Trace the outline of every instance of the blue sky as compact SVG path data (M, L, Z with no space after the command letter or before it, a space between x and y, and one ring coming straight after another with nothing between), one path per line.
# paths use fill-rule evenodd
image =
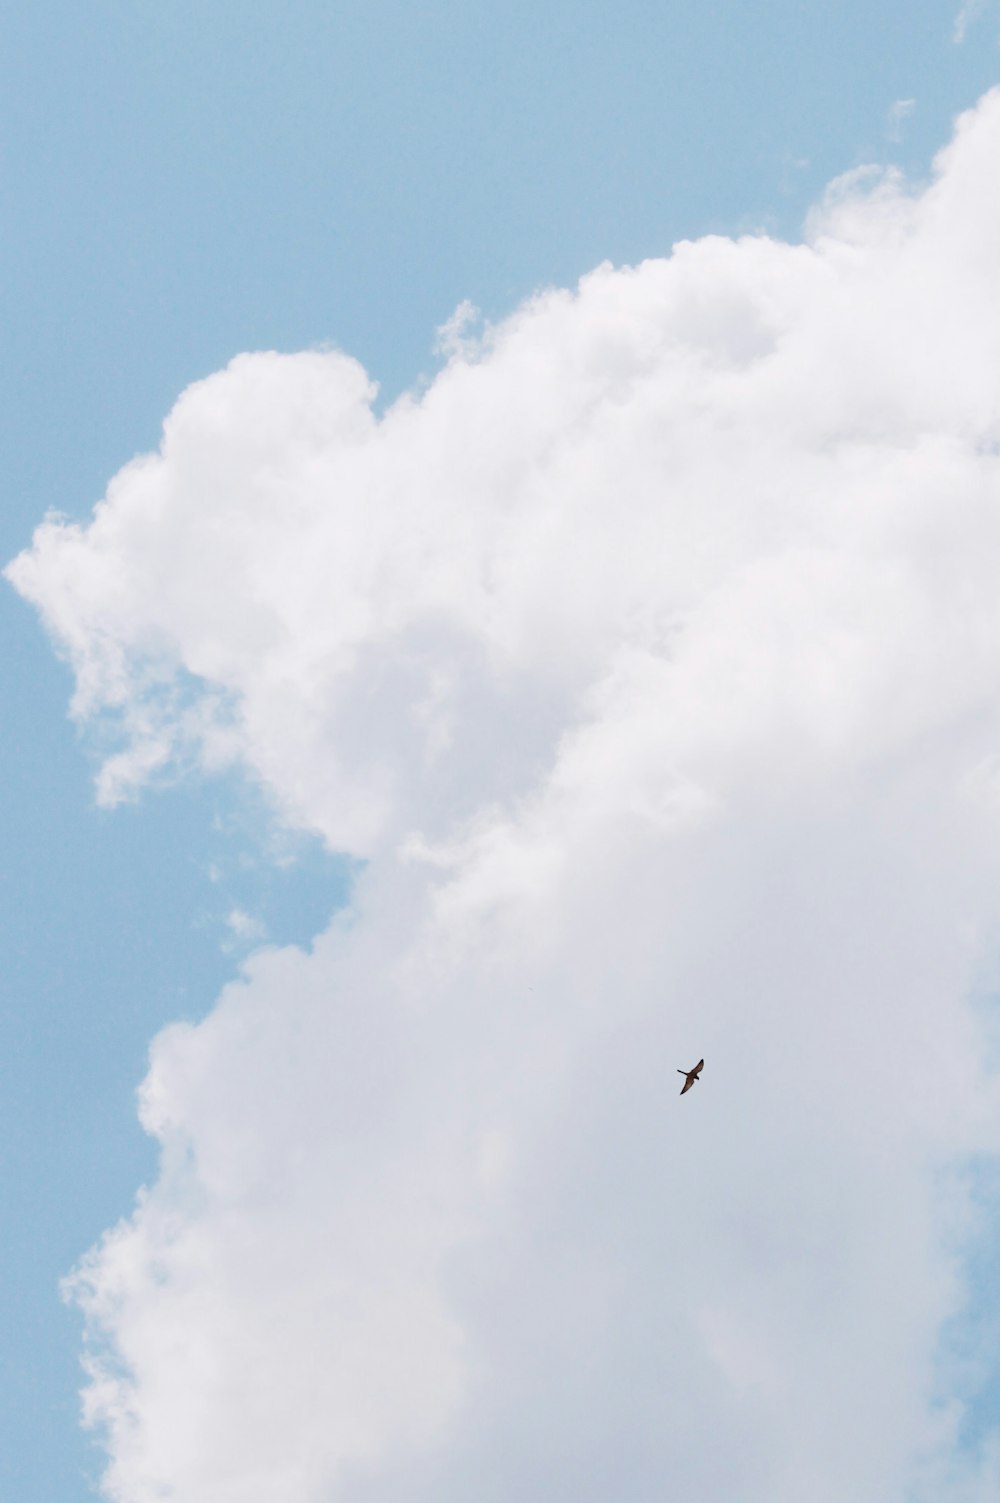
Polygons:
M362 361L389 399L435 370L434 331L466 297L495 319L540 287L570 284L600 262L627 263L667 253L675 239L760 230L791 238L828 180L862 162L895 162L920 179L955 117L996 80L1000 8L985 6L956 46L954 3L649 3L369 3L43 4L7 15L0 106L5 421L0 432L3 558L19 552L48 508L83 520L121 464L155 444L176 395L242 351L338 345ZM57 1283L152 1173L153 1149L137 1125L133 1100L153 1033L172 1018L201 1018L241 957L224 920L236 908L260 919L270 940L306 943L347 891L345 870L312 840L285 841L278 861L264 804L225 779L146 795L136 807L98 810L93 797L94 750L65 719L71 683L29 611L9 589L2 596L2 861L4 949L0 1092L4 1206L0 1479L21 1503L73 1503L88 1496L96 1465L77 1428L78 1320L58 1304ZM915 101L894 132L890 110L901 100Z

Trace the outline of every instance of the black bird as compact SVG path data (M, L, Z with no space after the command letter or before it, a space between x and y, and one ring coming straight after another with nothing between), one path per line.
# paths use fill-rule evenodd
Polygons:
M688 1091L694 1084L697 1080L704 1066L704 1059L701 1059L695 1067L689 1071L679 1070L677 1072L685 1076L685 1083L680 1094L682 1095Z

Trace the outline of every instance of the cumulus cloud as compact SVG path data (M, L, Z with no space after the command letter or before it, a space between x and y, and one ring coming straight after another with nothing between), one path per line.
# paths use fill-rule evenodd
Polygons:
M237 769L265 790L283 819L366 861L351 903L311 947L259 952L199 1026L171 1026L155 1040L140 1111L163 1148L159 1179L82 1264L71 1287L89 1322L87 1413L107 1437L106 1493L120 1503L413 1503L699 1495L751 1503L966 1503L997 1495L996 1443L968 1440L966 1378L980 1355L946 1350L970 1297L962 1262L978 1226L966 1166L997 1151L1000 1123L990 1011L1000 895L1000 94L964 117L920 193L890 173L855 173L833 185L801 244L708 238L631 269L605 266L472 335L468 308L444 331L445 366L427 390L374 417L371 379L343 353L249 354L182 394L159 449L122 470L87 527L50 517L8 573L74 667L74 714L116 738L99 783L111 803L178 764ZM676 1070L705 1055L704 1079L680 1102Z

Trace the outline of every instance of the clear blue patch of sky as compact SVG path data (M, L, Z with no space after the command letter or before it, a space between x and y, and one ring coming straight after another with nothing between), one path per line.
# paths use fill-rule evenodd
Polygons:
M677 238L760 229L791 236L828 179L864 161L893 161L922 176L955 116L997 79L1000 5L985 5L961 48L950 40L959 5L938 0L761 0L752 6L732 0L336 0L43 1L6 10L0 69L0 297L6 355L0 374L0 558L12 557L50 506L84 518L120 464L157 443L161 421L182 387L244 350L336 343L362 360L390 398L433 367L433 330L467 297L495 318L541 285L570 284L599 261L629 262L665 253ZM79 1503L96 1466L76 1429L77 1321L58 1304L56 1283L100 1232L126 1211L154 1161L135 1121L133 1098L153 1032L174 1016L200 1017L240 959L226 915L247 912L272 942L306 942L345 894L345 867L304 843L291 866L268 860L267 816L246 793L219 783L158 794L112 814L94 807L89 756L64 716L70 686L28 609L0 591L0 767L6 798L0 802L0 1166L6 1227L0 1245L0 1492L23 1503ZM888 111L901 99L916 100L893 141Z
M1000 1403L1000 1374L996 1357L1000 1337L1000 1165L995 1157L978 1155L945 1176L944 1192L965 1201L959 1222L963 1233L956 1237L955 1255L961 1257L965 1303L950 1317L940 1335L937 1398L948 1407L957 1397L962 1406L957 1425L958 1442L968 1457L983 1459L995 1437ZM997 997L979 999L982 1012L995 1011Z

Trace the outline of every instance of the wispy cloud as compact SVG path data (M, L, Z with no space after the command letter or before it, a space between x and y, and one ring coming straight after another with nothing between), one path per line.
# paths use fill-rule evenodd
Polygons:
M953 27L953 40L956 45L961 45L965 40L969 29L982 13L985 5L985 0L963 0L963 3L956 17Z
M161 452L123 470L88 529L50 520L9 573L76 667L80 717L116 717L123 787L172 756L243 767L288 821L368 859L353 901L312 947L258 953L201 1025L170 1027L155 1041L141 1115L163 1147L160 1179L84 1263L72 1288L89 1321L88 1414L106 1433L108 1496L294 1503L663 1496L880 1502L906 1494L938 1503L969 1497L952 1384L931 1403L940 1332L963 1301L956 1228L973 1222L953 1167L1000 1144L997 1092L968 998L993 963L1000 910L1000 513L997 506L1000 309L1000 95L962 121L929 189L912 196L897 176L856 175L829 194L804 244L709 238L632 269L598 268L574 290L541 293L476 344L461 313L439 378L376 420L366 372L339 353L246 356L185 393L168 419ZM704 1078L681 1102L674 1070L705 1055Z
M914 98L896 100L887 113L887 133L891 141L897 142L902 139L904 123L915 110L916 102Z
M238 907L233 907L225 917L225 926L229 933L229 937L226 943L228 947L243 947L261 942L266 936L266 927L261 919Z

